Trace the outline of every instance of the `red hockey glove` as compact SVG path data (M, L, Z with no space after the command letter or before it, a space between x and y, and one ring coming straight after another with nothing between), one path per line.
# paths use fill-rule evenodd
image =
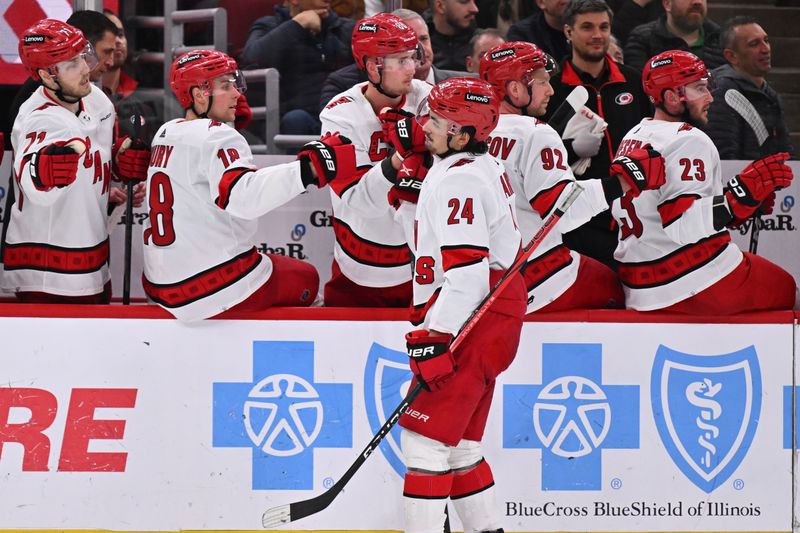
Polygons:
M650 146L650 145L633 150L625 156L620 156L613 160L609 170L611 176L618 175L631 187L629 193L634 197L639 196L643 190L659 189L665 182L665 162L661 154Z
M724 194L735 223L740 223L752 216L780 183L780 187L784 187L790 184L793 177L792 170L784 162L788 157L788 153L778 153L750 163L741 173L730 180L724 188Z
M238 130L246 129L251 124L253 117L253 113L243 93L238 98L235 110L234 127Z
M447 334L430 335L428 330L415 330L406 334L406 340L411 370L423 387L428 391L441 389L445 382L454 375L456 368L455 362L449 347L453 339L453 335Z
M774 189L779 190L789 186L793 178L793 170L784 162L790 158L790 154L786 152L782 152L768 156L750 163L739 175L741 181L756 180L765 181L770 180L774 182Z
M761 204L759 210L760 214L769 215L773 213L776 199L776 195L774 191L769 194Z
M307 186L313 184L321 187L338 178L350 177L357 172L355 153L355 148L347 137L334 133L323 136L320 140L306 143L298 154L298 158L301 162L301 171L303 183Z
M54 187L62 188L71 184L76 180L79 161L81 156L65 142L59 141L43 148L32 155L30 170L32 180L37 188L43 190L48 190Z
M416 204L420 193L423 181L429 169L433 162L432 156L429 151L424 153L413 153L403 161L395 179L395 183L389 191L387 196L389 202L395 209L399 208L401 201L406 201Z
M379 116L384 132L384 139L393 146L399 155L404 158L415 152L426 152L425 141L425 134L422 127L417 121L414 116L407 112L401 110L389 109L381 112Z
M143 141L137 140L133 141L127 136L117 140L111 153L116 153L114 160L114 174L123 182L138 182L146 180L151 151Z

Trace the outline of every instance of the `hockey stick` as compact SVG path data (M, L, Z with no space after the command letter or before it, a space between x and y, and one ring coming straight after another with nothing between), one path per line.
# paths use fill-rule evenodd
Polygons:
M725 92L724 98L727 104L743 118L745 122L750 125L755 135L760 148L764 148L763 147L768 138L768 133L765 124L755 108L742 93L735 89L730 89ZM749 246L749 252L755 254L757 253L760 232L762 224L760 208L753 217Z
M123 291L122 305L130 305L130 292L132 249L132 229L134 184L132 180L128 180L126 184L127 196L125 210L125 231L124 254ZM130 140L130 146L139 141L141 125L144 119L138 112L130 117L133 127L133 139Z
M264 528L272 528L289 523L319 512L328 507L396 423L400 417L423 389L419 381L408 393L404 399L391 414L354 462L337 482L323 493L310 499L274 507L264 512L262 516L262 524ZM573 187L544 222L527 246L523 248L514 262L471 314L456 336L450 347L454 352L501 293L513 280L513 276L522 269L531 255L583 190L583 188L575 181Z
M567 124L572 117L585 105L588 100L588 93L585 87L581 86L576 86L567 97L553 113L547 123L561 136L565 130Z

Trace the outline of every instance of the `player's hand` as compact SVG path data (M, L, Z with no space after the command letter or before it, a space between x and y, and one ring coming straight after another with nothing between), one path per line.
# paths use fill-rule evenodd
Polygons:
M301 175L304 185L314 184L321 187L338 178L353 176L357 171L354 146L348 138L336 133L324 135L320 140L306 143L298 154L298 159L301 163Z
M587 130L576 135L576 137L572 139L572 151L580 158L590 158L598 154L600 149L604 134L603 132L597 133Z
M134 141L128 136L116 140L115 149L111 151L116 153L114 160L114 174L123 182L140 182L146 180L148 167L151 154L149 147L143 142L138 139Z
M380 112L379 116L384 134L384 140L392 145L399 155L404 158L415 152L427 152L425 145L425 134L422 127L411 113L401 110L390 108L385 108Z
M402 200L416 204L420 193L423 181L427 173L433 162L433 158L429 151L424 153L412 153L410 156L403 160L396 176L395 183L389 191L387 196L389 202L395 209L399 208Z
M769 215L773 213L776 200L776 193L773 191L763 200L759 208L759 213L765 215Z
M666 182L665 163L663 156L649 145L631 151L625 156L620 156L613 160L609 170L611 176L617 175L620 180L629 186L629 193L636 198L642 191L656 189L662 186Z
M79 162L81 155L71 146L66 142L59 141L43 148L32 155L30 169L31 177L34 184L39 190L48 190L54 188L62 188L68 186L76 180Z
M787 186L791 183L793 176L791 168L786 165L785 161L788 157L788 153L779 153L760 159L749 164L743 171L728 182L724 189L724 194L735 223L740 223L753 215L770 194L774 192L778 186L783 187Z
M428 330L414 330L405 335L411 370L423 387L428 391L441 389L445 382L454 375L456 368L455 361L449 347L453 339L453 335L440 333L431 335Z
M252 111L248 103L244 94L241 94L237 100L235 111L234 125L235 129L239 130L246 129L251 124L253 116Z
M786 152L783 152L771 155L752 162L739 174L741 181L749 182L755 180L766 181L771 180L774 184L774 189L779 190L789 186L793 178L793 171L785 162L790 158L790 154Z

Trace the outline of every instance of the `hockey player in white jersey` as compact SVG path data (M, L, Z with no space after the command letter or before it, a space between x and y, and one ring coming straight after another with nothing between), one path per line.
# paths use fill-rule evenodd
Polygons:
M509 42L487 50L480 63L480 76L490 83L501 99L499 122L488 142L489 153L501 160L516 194L516 207L523 240L530 240L556 205L560 196L568 191L575 178L567 161L567 153L561 139L552 127L534 118L544 114L553 91L549 81L557 66L552 58L531 42ZM639 150L628 155L644 173L644 180L640 186L630 170L604 179L582 180L584 191L536 250L523 271L528 293L528 311L557 311L580 308L624 307L624 296L616 273L598 261L568 249L562 242L562 234L581 226L597 214L608 209L613 200L632 188L636 190L655 188L664 183L663 158L653 151Z
M329 306L405 307L410 303L411 295L410 253L402 226L395 221L395 209L385 201L392 184L381 175L379 167L371 176L364 174L390 154L391 143L380 119L389 124L412 114L431 89L427 83L414 79L415 70L423 56L416 33L396 15L383 13L360 20L355 26L352 36L352 48L356 65L366 71L369 81L358 84L333 98L320 115L323 133L339 133L353 141L359 170L347 179L331 184L334 232L336 238L331 280L324 287L324 302ZM425 151L424 144L418 141L411 149Z
M726 228L740 224L768 203L775 190L789 185L793 177L791 169L784 163L789 154L776 154L753 162L737 175L727 181L722 177L718 151L710 139L699 127L706 123L708 108L713 99L709 89L710 77L702 60L688 52L672 50L656 55L647 62L643 71L644 90L656 107L654 118L645 119L624 137L617 153L621 156L648 143L662 153L666 161L666 184L658 190L646 192L636 198L625 196L614 202L612 212L620 227L620 241L614 255L620 262L619 275L625 291L627 307L639 310L664 310L698 314L729 314L747 311L792 308L795 298L795 282L789 273L759 256L742 252L732 242Z
M481 442L493 394L496 377L510 365L516 353L526 304L526 290L519 273L482 316L463 343L452 354L449 347L455 335L496 282L513 263L522 245L514 214L514 192L509 185L501 163L487 153L486 139L497 123L499 101L489 84L476 78L450 78L433 88L418 118L424 129L425 143L435 159L422 185L416 212L413 323L421 328L406 334L411 370L425 388L398 422L404 429L401 439L407 469L403 494L406 532L442 532L446 499L452 500L466 531L500 531L499 515L495 507L492 471L483 457Z
M186 112L184 117L163 124L154 137L147 183L149 218L144 229L144 269L143 284L146 294L181 320L190 321L221 315L228 311L252 311L280 305L311 305L318 292L319 276L312 264L279 255L259 253L254 245L258 217L300 195L310 183L323 187L341 168L348 174L355 170L354 148L337 136L306 144L295 162L257 169L247 142L237 131L224 122L233 122L238 98L244 89L244 83L235 61L224 53L210 50L196 50L183 54L172 63L169 84Z
M130 179L143 179L141 160L148 158L147 151L130 149L117 154L112 166L113 131L116 115L112 104L102 91L91 85L89 73L98 60L90 45L79 30L59 20L45 19L26 29L19 42L19 56L33 78L41 82L40 86L21 107L14 124L11 138L14 151L14 167L18 196L13 204L3 252L4 269L3 288L16 294L17 299L24 302L55 303L109 303L111 295L108 265L109 251L107 206L112 169Z

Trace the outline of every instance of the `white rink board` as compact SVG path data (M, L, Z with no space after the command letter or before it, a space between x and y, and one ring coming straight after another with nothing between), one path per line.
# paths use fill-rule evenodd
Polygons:
M49 457L32 463L47 471L23 466L23 446L5 437L0 463L3 495L0 499L0 529L108 529L126 531L197 529L259 530L264 509L317 495L331 479L338 479L373 434L367 411L376 404L375 389L395 383L389 376L405 376L381 345L402 359L404 322L313 321L210 321L188 327L172 320L0 318L4 346L0 380L0 428L46 416L48 406L57 406L55 417L42 432L50 443ZM783 447L784 387L792 386L794 327L788 324L525 323L519 357L498 382L484 444L496 478L497 497L506 531L788 531L792 530L792 452ZM727 361L727 368L747 368L753 378L749 384L716 364L665 390L677 407L690 387L706 384L718 393L703 408L675 407L674 421L686 431L705 409L708 423L720 429L712 465L730 450L740 450L726 478L702 489L671 457L657 427L651 405L651 377L660 346L692 355L695 366L711 362L712 356L751 349L743 366ZM295 529L402 529L401 499L402 480L383 451L374 454L329 509L293 524ZM266 422L265 411L243 411L246 397L265 404L280 401L252 394L253 384L262 380L261 391L269 392L269 376L286 375L300 391L304 382L312 388L310 395L293 394L287 403L321 401L321 430L315 434L316 415L300 421L310 437L291 450L253 460L255 447L243 420L250 420L256 442L265 443L257 434L273 435L283 419L296 430L290 416ZM92 411L72 414L78 425L68 446L63 446L71 396L83 389L102 389L97 395L107 397L110 389L128 389L128 399L135 395L134 407L98 408L92 418L125 423L121 439L89 439L88 453L109 452L116 459L79 461L87 450L81 438L91 426ZM538 423L545 436L537 446L533 406L570 407L563 422L548 425L542 417ZM573 408L578 400L600 412L607 403L609 418L596 425L594 439ZM600 507L631 508L639 502L655 512L662 505L671 516L597 516ZM571 472L565 471L556 444L560 435L586 438L590 446L572 447ZM741 424L735 421L746 397L761 408ZM254 484L301 483L307 473L309 488L285 489L254 488ZM21 406L8 409L9 393L17 390ZM571 486L543 490L552 480ZM734 507L755 516L729 516ZM751 440L734 438L755 427ZM558 445L567 452L575 441L568 439ZM451 508L454 531L462 528ZM702 432L682 440L688 447ZM530 406L520 399L533 393ZM700 504L701 516L689 516ZM543 446L549 431L556 437Z

